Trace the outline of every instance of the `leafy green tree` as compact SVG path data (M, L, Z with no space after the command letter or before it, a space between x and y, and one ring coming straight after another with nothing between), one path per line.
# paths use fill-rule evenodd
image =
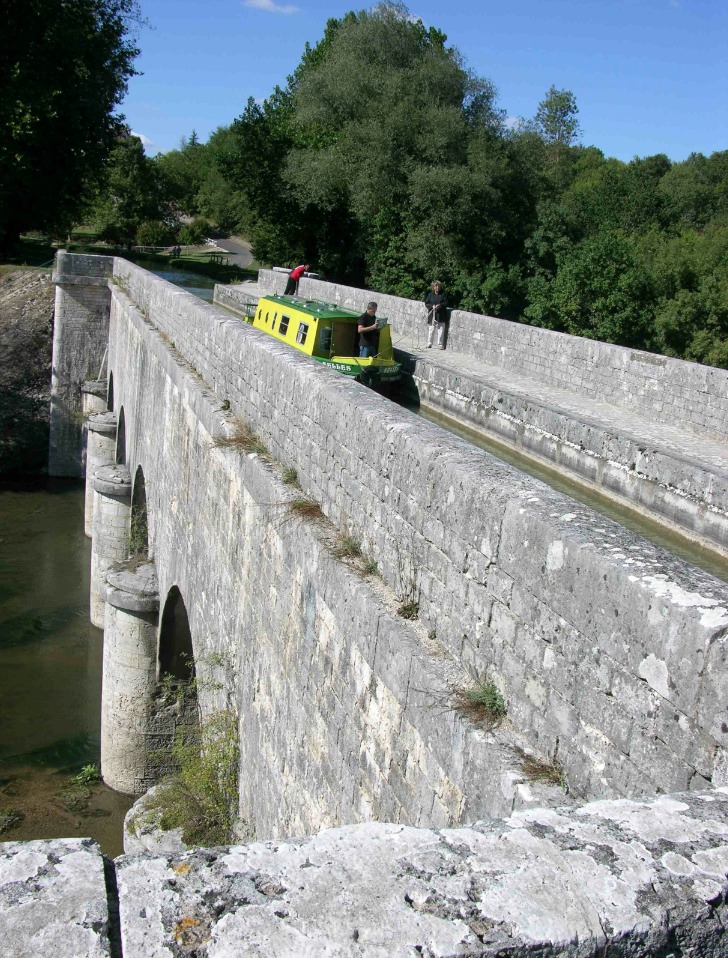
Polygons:
M536 320L538 324L569 333L627 346L648 349L652 346L652 316L650 283L639 266L635 244L627 235L619 231L602 230L571 249L560 259L555 277L549 284L535 284L531 289L531 302L525 311L527 318Z
M708 157L698 153L691 154L685 162L673 165L660 184L660 191L665 203L667 224L680 228L703 228L716 217L728 215L728 150Z
M665 354L719 366L728 367L728 227L716 223L703 231L687 230L676 236L655 229L640 240L638 258L641 270L649 277L654 292L656 347Z
M165 196L175 205L180 213L193 216L199 212L197 196L206 176L208 164L206 155L208 151L207 146L200 143L195 130L192 134L181 142L179 149L160 154L154 158L159 174Z
M230 181L225 173L225 168L231 157L235 155L237 143L236 138L230 127L220 127L213 133L205 146L205 159L204 176L196 197L196 205L200 214L215 224L217 228L224 232L246 232L249 225L249 208L246 198Z
M162 219L162 196L156 169L152 161L145 156L141 140L135 136L128 135L119 140L111 154L106 168L104 181L92 207L92 219L101 238L114 243L131 246L141 225L147 221Z
M105 160L123 128L121 117L113 112L123 98L138 50L129 33L139 9L136 0L4 0L0 38L0 247L7 249L23 230L68 226L82 202L86 185L100 175Z
M446 35L411 18L403 4L389 3L330 22L318 47L309 49L285 90L278 89L262 106L251 101L234 127L240 150L229 164L229 174L250 205L253 243L258 259L288 261L301 255L331 276L353 283L367 282L387 291L418 295L435 274L455 290L456 276L469 276L483 261L507 269L517 257L534 215L532 153L523 142L508 138L492 84L467 72L457 51L446 46Z
M582 237L604 229L623 230L628 233L643 232L661 224L664 219L664 196L660 189L661 180L670 172L671 164L667 157L662 154L641 159L636 158L628 164L612 159L598 161L594 156L584 167L577 161L574 165L572 182L562 196L562 202L577 223Z
M577 117L578 108L574 94L568 90L559 90L552 85L543 100L539 104L535 118L536 127L547 143L563 146L572 146L580 135L580 125Z

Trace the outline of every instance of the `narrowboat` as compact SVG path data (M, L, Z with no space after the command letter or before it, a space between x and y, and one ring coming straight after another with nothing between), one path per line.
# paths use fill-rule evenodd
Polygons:
M377 316L378 323L376 351L375 357L359 358L357 326L360 314L331 303L305 299L293 296L269 295L259 299L258 304L246 304L245 319L254 327L287 344L326 366L371 386L396 382L401 376L401 365L394 361L391 338L391 330L385 317Z

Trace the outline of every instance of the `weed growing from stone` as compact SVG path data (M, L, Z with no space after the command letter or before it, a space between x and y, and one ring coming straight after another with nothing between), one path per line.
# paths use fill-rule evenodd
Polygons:
M499 725L507 711L505 701L501 693L492 681L482 678L467 687L455 689L452 696L454 709L475 724L491 729Z
M73 782L82 785L88 785L95 784L101 781L101 773L98 765L94 763L83 766L79 773L72 779Z
M345 559L349 558L354 559L362 557L361 543L353 537L342 532L338 537L332 551L335 558L340 559Z
M378 562L372 558L364 555L362 558L363 559L361 567L362 574L366 576L374 576L379 574Z
M298 497L286 503L286 509L291 516L312 521L320 521L324 519L323 513L318 503L313 500L302 497Z
M12 807L5 807L0 810L0 834L7 832L21 823L24 817L23 812L16 808Z
M212 714L201 727L179 729L173 747L173 756L179 771L160 788L149 806L149 811L159 815L159 824L163 831L181 827L184 842L189 845L211 846L230 843L234 839L238 805L238 774L239 752L237 718L231 710L221 710Z
M420 593L417 582L418 576L418 564L414 539L409 550L402 549L401 545L397 546L397 574L401 587L399 593L399 600L400 604L397 610L397 615L408 620L416 620L419 616L420 602L419 604Z
M284 484L289 485L300 490L300 484L297 471L294 467L286 467L283 471L281 477Z
M71 423L80 427L86 426L90 417L90 413L85 413L80 410L75 410L69 414L68 418Z
M568 792L568 787L563 767L556 756L547 761L541 760L532 755L528 754L520 748L516 747L515 750L519 758L522 770L529 780L557 786Z
M142 557L146 558L148 552L147 517L146 504L141 508L132 508L129 537L129 552L132 557Z
M220 436L214 440L214 446L221 448L232 448L249 454L253 453L264 456L268 455L267 448L260 438L256 435L244 421L240 419L234 420L233 433L229 436Z
M397 615L407 620L414 620L418 618L419 614L419 602L409 599L401 604L397 610Z

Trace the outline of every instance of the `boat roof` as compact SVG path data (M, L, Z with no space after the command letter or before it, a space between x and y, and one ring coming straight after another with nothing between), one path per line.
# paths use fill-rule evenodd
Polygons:
M357 320L361 314L329 302L306 299L294 296L272 295L266 295L260 299L259 305L265 300L303 312L317 318L330 319L350 319Z

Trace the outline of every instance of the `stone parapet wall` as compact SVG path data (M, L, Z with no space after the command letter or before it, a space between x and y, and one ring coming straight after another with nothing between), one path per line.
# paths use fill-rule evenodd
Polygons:
M257 284L251 283L231 285L216 284L214 291L214 302L224 306L228 310L245 318L245 308L247 304L256 304L258 297Z
M82 390L85 381L98 378L108 339L109 299L108 284L114 261L109 257L74 254L58 251L53 277L56 287L52 372L49 453L49 475L82 477L85 471Z
M97 846L85 839L0 844L0 936L3 958L32 958L51 954L57 958L145 958L168 955L364 958L460 955L527 958L602 958L605 954L645 958L680 955L723 958L728 950L728 789L638 801L598 802L571 809L536 809L499 821L440 831L377 823L338 828L293 841L270 841L210 849L174 850L123 856L105 866Z
M107 890L105 882L105 864L97 844L90 839L67 839L0 843L0 952L4 958L38 958L51 955L57 958L122 958L118 946L118 929L111 920L110 902L118 914L115 885Z
M310 640L336 632L345 616L363 632L376 629L367 598L332 598L289 585L316 575L327 560L300 543L281 584L284 557L272 513L259 525L265 496L250 472L232 481L212 452L202 450L226 417L208 414L206 430L196 421L202 397L246 419L281 463L296 468L305 493L315 499L335 526L362 539L364 551L375 559L390 591L419 598L421 623L463 671L490 675L504 692L513 724L544 756L558 751L573 789L584 796L619 796L697 788L726 781L727 730L725 675L728 587L566 498L298 354L235 319L123 261L116 260L111 360L115 384L124 382L122 401L150 411L126 426L133 464L152 462L165 449L153 512L173 508L180 519L156 544L165 553L166 588L180 580L205 582L211 543L221 542L252 589L243 593L257 608L248 635L270 636L285 622L304 616ZM191 376L155 375L146 345L145 318L191 367ZM326 743L332 715L352 714L370 706L356 695L320 704L320 742ZM241 586L223 562L207 599L221 616L228 594L241 595ZM269 690L255 702L260 730L273 720L262 711L275 678L275 655L257 675L256 688ZM166 408L171 381L188 410L186 422L149 423ZM398 659L399 640L376 640L374 680ZM307 802L293 750L284 761L285 775L301 809ZM352 671L352 658L335 653L327 669ZM261 558L258 580L249 577L250 549ZM351 744L374 735L373 729L352 729ZM139 306L140 318L130 325L127 296ZM284 711L276 718L289 728L298 713ZM439 739L434 725L425 738L429 750ZM269 793L265 799L286 808L286 798ZM292 684L298 693L308 684L303 673ZM198 555L190 530L195 524L202 554ZM390 690L401 679L395 673L384 683ZM373 668L369 660L352 685ZM308 654L296 638L297 656ZM373 806L360 814L380 817ZM325 625L335 604L333 627ZM143 368L148 385L136 379ZM229 508L236 495L241 508Z
M177 350L186 335L178 323L179 310L171 310L164 338L151 327L150 320L166 326L158 305L147 299L148 322L122 290L123 283L115 286L111 325L110 359L119 411L124 408L130 469L144 469L151 545L158 573L161 602L175 585L187 604L203 713L230 702L239 714L241 759L240 810L255 833L267 836L305 834L330 825L374 819L443 825L509 812L513 807L564 801L562 789L528 783L513 745L527 745L527 738L508 728L487 733L464 722L443 702L445 670L467 676L455 657L431 658L426 631L395 616L393 595L377 580L367 579L330 554L336 531L297 519L285 505L294 496L267 462L235 449L214 448L213 438L230 431L229 417L199 379L200 356L187 366ZM199 328L201 342L209 309L191 297L175 301ZM264 376L269 357L255 349L246 359ZM141 281L157 282L139 270ZM235 321L233 331L249 329ZM240 386L235 405L246 390Z
M439 352L434 360L420 356L409 356L404 367L413 378L415 400L461 422L492 435L568 475L576 477L660 521L683 530L724 555L728 555L728 451L721 443L705 441L651 422L634 423L634 417L615 414L615 407L601 408L601 419L590 409L584 409L585 399L572 394L568 406L543 395L533 381L510 384L488 380L452 361L453 354L447 354L447 365Z
M600 802L574 809L534 810L497 822L481 822L473 827L436 831L376 823L336 829L294 842L267 842L164 856L129 856L117 860L121 926L125 958L178 953L174 945L206 943L208 955L355 958L468 955L546 958L626 955L635 958L677 955L723 958L728 947L726 896L728 889L728 795L723 794L681 795L644 802Z
M646 418L724 439L728 437L728 371L486 316L454 310L451 317L448 342L452 349L483 362L595 399L633 410ZM379 313L389 316L394 334L403 333L425 341L425 316L423 303L384 294L327 283L321 280L303 279L299 287L300 295L331 301L356 310L363 310L372 297L379 303ZM259 285L262 292L284 292L286 277L272 270L260 270Z

